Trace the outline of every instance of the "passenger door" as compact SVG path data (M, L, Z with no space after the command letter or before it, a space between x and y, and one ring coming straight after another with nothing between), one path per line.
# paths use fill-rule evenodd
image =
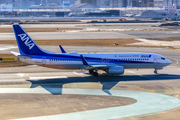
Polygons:
M155 55L153 56L154 62L155 63L157 63L157 56Z
M42 60L42 65L45 65L46 63L46 57L43 57Z

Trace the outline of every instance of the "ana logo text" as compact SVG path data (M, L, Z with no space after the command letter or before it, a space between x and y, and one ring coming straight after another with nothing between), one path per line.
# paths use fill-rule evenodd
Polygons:
M150 55L141 55L142 58L150 58L152 56Z
M17 35L19 36L26 46L28 46L30 50L35 46L35 43L25 34L21 34Z

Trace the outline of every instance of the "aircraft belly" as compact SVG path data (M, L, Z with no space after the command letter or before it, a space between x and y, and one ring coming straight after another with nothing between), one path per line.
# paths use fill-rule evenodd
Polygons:
M59 69L81 69L83 65L81 64L47 64L42 66L52 68Z
M27 58L19 58L20 61L30 64L41 64L41 62L37 62L37 63L32 60L33 59Z
M170 64L164 63L160 63L162 64L157 63L153 65L156 67L154 68L162 68L168 66Z

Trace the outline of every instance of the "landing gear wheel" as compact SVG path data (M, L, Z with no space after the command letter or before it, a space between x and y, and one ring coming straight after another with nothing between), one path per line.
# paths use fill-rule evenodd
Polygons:
M155 70L154 73L157 74L158 74L157 70Z
M94 72L94 70L89 70L89 72L92 76Z
M95 72L92 74L96 77L98 77L98 73L96 72Z

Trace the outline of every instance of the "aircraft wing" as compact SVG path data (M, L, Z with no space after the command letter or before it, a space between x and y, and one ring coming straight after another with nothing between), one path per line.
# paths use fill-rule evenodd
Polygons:
M90 70L95 69L106 69L110 67L107 65L89 65L85 58L81 55L81 57L84 67L84 69Z

